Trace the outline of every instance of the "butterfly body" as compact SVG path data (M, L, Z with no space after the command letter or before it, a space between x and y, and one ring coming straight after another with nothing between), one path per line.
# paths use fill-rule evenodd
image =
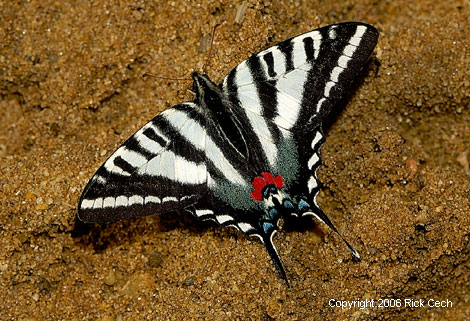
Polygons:
M319 187L316 172L321 163L320 148L325 140L322 129L326 116L342 97L356 75L367 61L379 37L376 29L364 23L350 22L324 27L287 40L249 58L230 71L220 84L213 83L207 75L193 73L193 85L196 95L195 100L176 105L155 117L132 136L101 166L86 186L79 201L78 218L86 223L105 223L152 214L184 209L200 219L210 219L224 226L232 226L247 234L259 237L283 278L287 280L281 261L272 241L281 217L294 217L313 216L338 232L316 202ZM358 253L346 242L357 258Z

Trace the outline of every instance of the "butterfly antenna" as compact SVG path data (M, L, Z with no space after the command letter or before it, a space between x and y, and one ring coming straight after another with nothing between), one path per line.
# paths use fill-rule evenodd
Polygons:
M211 58L212 52L215 37L215 33L216 29L222 24L216 24L213 28L211 38L211 42L208 56L205 63L204 64L202 68L202 73L205 74L206 69L205 69L209 63L209 62Z
M142 78L150 77L167 80L184 81L192 81L192 79L188 78L169 77L162 76L151 73L144 73L142 76Z

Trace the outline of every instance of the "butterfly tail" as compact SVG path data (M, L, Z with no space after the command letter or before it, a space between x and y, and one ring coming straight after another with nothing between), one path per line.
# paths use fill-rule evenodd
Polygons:
M307 212L302 215L306 215L311 214L323 223L325 224L340 236L340 237L345 243L350 250L352 254L356 259L360 260L360 256L356 249L346 240L333 224L324 212L318 208L317 207L315 213L311 212Z
M270 233L264 233L261 237L263 243L268 253L268 254L273 262L280 276L286 283L287 287L290 287L285 271L283 267L282 261L274 245L272 240L274 235L276 231L275 230Z

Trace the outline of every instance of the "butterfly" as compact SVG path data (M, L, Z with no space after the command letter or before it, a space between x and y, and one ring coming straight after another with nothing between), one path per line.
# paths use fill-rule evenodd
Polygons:
M316 172L321 163L320 148L326 140L322 128L329 113L347 93L353 80L366 64L378 41L378 32L373 26L359 22L346 22L327 26L293 37L252 56L231 70L220 83L214 83L207 75L194 72L192 76L195 100L178 104L164 111L148 122L118 148L95 173L86 186L79 200L77 218L84 223L107 223L158 213L183 210L202 220L212 220L223 226L231 226L250 236L256 236L261 240L281 277L288 282L281 259L273 243L273 237L278 230L280 218L300 219L311 215L339 234L357 259L360 255L341 235L317 203L316 198L320 188Z

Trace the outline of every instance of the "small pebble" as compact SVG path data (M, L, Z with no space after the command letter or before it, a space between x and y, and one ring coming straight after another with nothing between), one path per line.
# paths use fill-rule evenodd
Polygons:
M416 160L410 158L406 160L406 167L410 176L414 176L417 173L418 169L418 165Z
M49 207L49 205L45 203L40 203L42 204L37 204L35 207L36 210L47 210Z
M111 269L108 273L103 279L103 281L106 285L111 286L115 284L116 282L116 275L115 271Z
M150 267L155 268L162 266L163 262L163 255L158 251L152 251L149 256L149 263Z
M458 163L462 166L467 174L470 174L470 167L468 159L467 152L461 152L457 157L456 159Z
M8 264L6 263L1 263L0 266L0 272L5 272L8 268Z
M194 279L190 278L187 278L183 283L183 285L188 286L193 286L194 284Z
M36 200L36 196L31 192L27 192L25 196L25 200L28 201L35 202Z

